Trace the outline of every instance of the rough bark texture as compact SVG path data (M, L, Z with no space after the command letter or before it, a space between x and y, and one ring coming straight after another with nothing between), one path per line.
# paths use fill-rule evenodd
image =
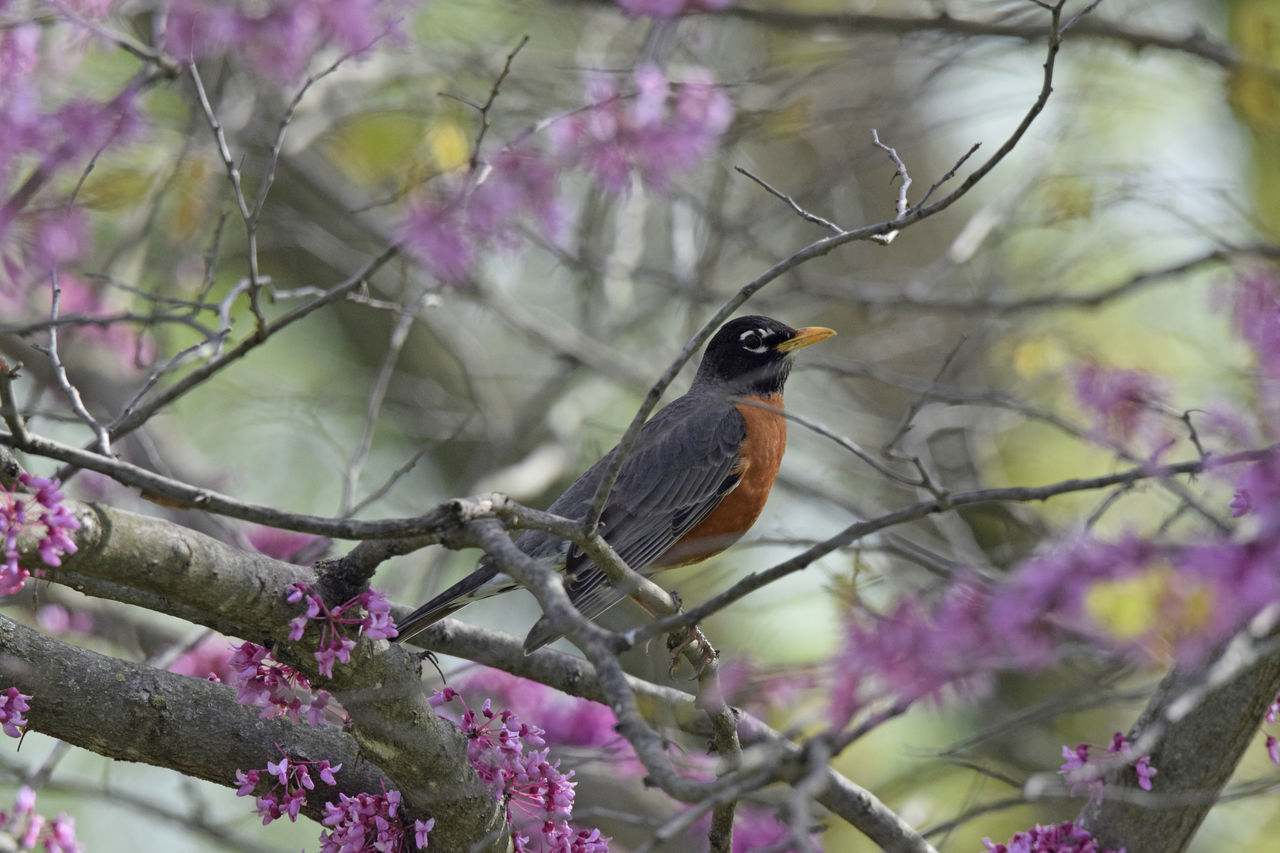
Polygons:
M0 639L0 672L33 698L30 718L34 728L111 757L151 763L232 786L235 769L259 768L279 756L274 743L295 755L295 743L312 744L313 728L257 719L257 710L238 705L231 688L141 667L46 639L43 647L22 627L6 621ZM318 743L299 757L338 760L359 754L378 765L361 791L401 790L408 815L437 819L431 838L432 849L495 851L507 847L504 812L468 763L462 737L453 724L436 716L427 703L414 656L401 648L361 640L349 665L338 665L331 680L320 679L305 644L316 641L310 630L300 645L279 641L276 652L334 694L353 718L342 755L325 754ZM237 549L177 525L97 504L73 504L83 527L74 534L79 550L49 577L94 586L94 593L208 625L233 636L264 642L284 640L300 606L285 601L290 583L316 580L312 570ZM256 734L264 724L267 732L239 750L228 747L242 727ZM195 749L191 744L216 744L215 750ZM50 697L57 697L55 716L50 716Z
M1158 770L1150 794L1138 788L1136 774L1129 766L1108 783L1108 794L1101 803L1087 805L1079 821L1110 848L1125 847L1129 853L1177 853L1186 849L1236 768L1245 750L1253 743L1265 713L1280 689L1280 654L1271 653L1240 669L1218 688L1205 690L1206 682L1213 677L1211 672L1171 670L1135 725L1129 740L1138 740L1146 731L1160 731L1150 762ZM1190 697L1197 697L1186 710Z
M0 682L33 696L27 716L32 729L108 757L165 767L223 785L234 785L236 771L265 767L266 760L278 760L277 743L299 759L342 762L338 789L351 795L362 790L378 791L390 781L374 765L360 757L355 740L340 728L295 726L281 719L260 720L259 709L238 704L232 687L112 658L68 644L0 616ZM320 798L314 798L305 810L313 817L324 816ZM336 800L336 791L325 798Z

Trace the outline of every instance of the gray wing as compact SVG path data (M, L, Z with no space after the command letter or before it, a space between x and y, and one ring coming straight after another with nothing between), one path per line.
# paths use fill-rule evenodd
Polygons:
M674 401L646 424L611 493L601 518L601 533L629 567L642 572L703 520L739 482L739 449L745 436L745 421L730 401L687 395ZM609 583L606 576L576 547L566 554L567 592L581 613L593 619L627 597ZM550 508L550 512L581 519L616 452L616 448L582 476ZM541 619L525 640L527 653L557 638ZM527 553L540 554L554 537L529 533L517 542Z

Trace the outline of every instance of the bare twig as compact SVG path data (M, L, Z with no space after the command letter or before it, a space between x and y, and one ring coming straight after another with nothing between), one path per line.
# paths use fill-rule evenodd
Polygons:
M744 19L779 29L799 31L836 32L851 34L886 33L903 36L924 35L934 33L965 36L988 36L1031 42L1043 37L1043 28L1007 19L977 20L956 16L950 10L940 11L932 17L866 13L810 14L790 11L784 7L751 7L735 4L719 14ZM1150 48L1190 54L1232 71L1243 62L1233 45L1213 39L1204 30L1196 29L1184 34L1166 33L1143 29L1122 21L1091 17L1071 22L1073 37L1113 42L1138 50Z
M907 193L912 181L906 166L896 150L881 141L877 130L873 128L872 133L873 144L887 153L895 166L895 173L893 177L902 179L899 189L895 210L897 219L903 217L909 208L907 197ZM893 241L899 232L895 229L886 233L874 236L873 240L886 246Z
M796 214L805 220L826 228L836 234L843 234L843 229L829 220L812 213L802 207L790 196L777 189L763 179L741 166L734 166L735 171L747 177L759 185L772 195L786 202Z
M71 383L61 359L58 344L58 327L56 321L58 317L62 292L58 283L58 275L56 269L50 273L51 297L50 315L52 322L48 331L49 336L48 353L54 372L57 383L69 399L74 412L94 433L98 452L107 457L112 456L110 435L106 428L87 410L78 389Z
M254 211L250 208L242 186L241 172L230 151L224 129L215 112L206 91L196 63L190 62L188 67L200 104L214 137L215 143L233 190L233 194L246 231L248 265L249 269L248 288L251 309L260 333L264 330L267 322L261 308L260 293L262 285L258 265L257 234L257 219Z

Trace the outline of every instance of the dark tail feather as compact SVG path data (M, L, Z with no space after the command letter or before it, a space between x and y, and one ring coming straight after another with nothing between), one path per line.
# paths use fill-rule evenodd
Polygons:
M459 582L450 587L417 609L403 620L397 623L397 642L403 643L420 633L432 624L471 603L501 591L497 588L491 593L480 596L471 595L498 575L497 569L486 566L482 566Z
M526 636L523 645L523 652L527 655L560 638L563 635L551 629L549 620L544 616L537 621Z

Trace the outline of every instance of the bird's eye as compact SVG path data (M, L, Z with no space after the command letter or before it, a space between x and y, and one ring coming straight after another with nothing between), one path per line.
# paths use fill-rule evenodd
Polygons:
M740 337L740 342L745 350L755 353L762 353L765 349L762 333L758 330L750 330L743 333Z

